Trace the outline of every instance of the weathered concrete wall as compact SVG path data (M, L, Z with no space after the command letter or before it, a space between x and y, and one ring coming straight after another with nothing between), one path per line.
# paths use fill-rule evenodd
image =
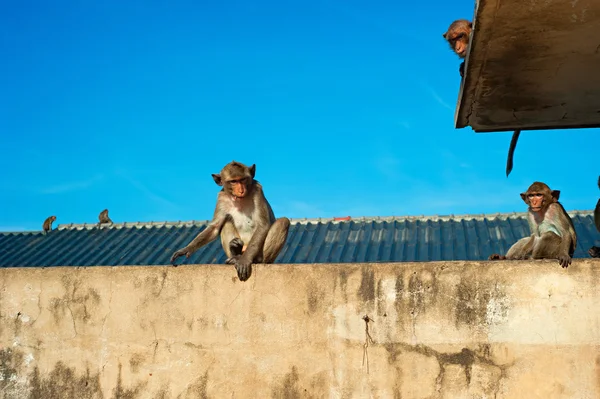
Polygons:
M553 261L480 263L472 262L312 265L258 265L248 282L241 283L230 266L130 267L0 269L0 397L69 398L485 398L600 398L600 260L576 260L567 271ZM368 324L372 341L365 350L365 314L375 321Z

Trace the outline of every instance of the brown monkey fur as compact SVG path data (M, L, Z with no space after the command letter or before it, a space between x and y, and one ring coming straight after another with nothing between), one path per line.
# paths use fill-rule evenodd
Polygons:
M56 220L56 216L51 216L47 218L46 218L44 222L43 223L43 229L44 233L47 233L52 230L52 223Z
M594 221L597 229L600 233L600 199L599 199L596 205L594 213ZM600 247L594 246L590 248L588 252L591 257L596 258L600 258ZM599 176L598 182L598 186L600 189L600 178Z
M505 256L496 254L490 255L489 260L518 259L526 259L530 257L534 259L558 259L560 265L565 268L571 264L573 254L576 248L577 236L571 219L559 201L560 190L552 190L543 182L534 182L525 193L520 194L522 199L529 206L528 220L531 236L520 239L510 248Z
M254 179L256 168L255 164L249 167L233 160L223 168L220 173L211 175L216 184L223 187L218 196L213 218L205 229L201 232L185 247L175 252L171 258L171 262L174 266L177 258L185 255L188 259L197 250L215 239L220 235L222 246L228 258L225 263L235 265L238 277L241 281L245 281L251 276L251 264L256 263L273 263L286 242L290 223L289 219L284 217L276 219L272 209L264 195L262 186Z
M472 30L472 23L465 19L459 19L452 22L447 31L443 34L443 38L448 42L452 50L462 59L466 57L469 45L470 37ZM464 75L464 60L459 67L459 73L462 78Z
M112 224L113 222L108 215L108 209L105 209L100 213L98 217L99 219L99 224L111 223Z

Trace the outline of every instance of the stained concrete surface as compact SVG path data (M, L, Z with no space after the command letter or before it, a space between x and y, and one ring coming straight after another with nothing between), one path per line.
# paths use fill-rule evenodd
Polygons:
M577 260L565 271L555 261L449 262L380 264L256 265L249 281L240 283L232 266L202 265L172 267L0 268L0 398L454 398L600 398L600 321L599 302L600 260ZM367 328L363 315L372 319Z
M458 128L469 126L478 132L524 129L600 127L600 2L596 0L478 0L474 20L474 29L465 69L465 78L461 87L455 121Z

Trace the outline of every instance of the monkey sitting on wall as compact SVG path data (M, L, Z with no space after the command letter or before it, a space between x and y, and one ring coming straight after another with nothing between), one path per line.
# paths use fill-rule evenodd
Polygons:
M56 220L56 216L51 216L47 218L46 218L44 222L43 223L43 228L44 234L46 234L50 231L52 230L52 223Z
M283 217L276 220L270 205L264 195L262 186L254 179L256 169L255 164L249 167L233 160L223 168L220 173L211 175L216 184L223 187L218 196L213 218L205 229L201 232L185 247L175 252L171 258L171 262L174 266L177 258L184 255L188 258L197 250L215 239L220 234L222 246L228 258L225 263L235 265L238 277L241 281L245 281L251 276L251 264L256 263L273 263L286 242L290 223L289 219Z
M600 232L600 199L599 199L596 205L594 213L594 219L595 225L598 231ZM591 257L596 258L600 258L600 247L594 246L592 246L589 250L588 252ZM600 178L599 176L598 182L598 186L600 189Z
M531 232L531 236L520 239L510 248L505 256L496 254L490 255L489 260L518 259L528 259L531 255L532 259L557 259L563 268L569 267L576 247L577 239L576 233L571 219L559 201L560 191L551 189L543 182L534 182L525 193L520 194L522 199L528 206L528 222Z

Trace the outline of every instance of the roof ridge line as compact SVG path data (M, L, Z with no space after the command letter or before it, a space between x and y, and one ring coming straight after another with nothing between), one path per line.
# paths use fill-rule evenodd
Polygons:
M423 215L389 216L370 216L346 217L342 218L338 217L298 218L289 218L292 224L325 223L375 222L400 221L407 220L438 221L474 219L479 220L501 218L516 218L525 217L528 212L499 212L497 213L434 215L427 216ZM206 225L211 220L194 220L182 221L178 221L122 222L99 226L98 223L78 223L60 224L55 229L77 229L81 230L86 229L101 228L99 229L110 228L175 227L189 226L187 227ZM582 216L593 215L593 210L571 210L566 212L571 216L582 215ZM17 233L28 232L26 231L21 231Z

